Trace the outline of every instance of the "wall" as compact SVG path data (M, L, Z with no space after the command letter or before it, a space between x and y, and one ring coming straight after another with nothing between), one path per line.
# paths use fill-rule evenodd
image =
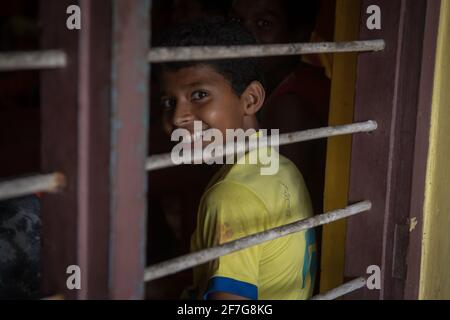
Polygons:
M424 222L422 246L422 256L419 299L450 299L450 234L448 230L450 225L450 198L449 194L450 178L450 46L450 1L444 0L442 3L436 63L436 75L435 73L429 152L427 170L424 211Z
M342 136L328 139L324 197L324 210L329 211L347 207L351 148L351 136ZM357 54L345 53L333 55L333 65L329 125L338 125L352 123L353 119L356 73ZM321 259L321 267L320 290L323 293L336 287L343 283L346 220L341 220L323 227ZM347 41L359 39L360 0L337 0L336 5L335 41Z

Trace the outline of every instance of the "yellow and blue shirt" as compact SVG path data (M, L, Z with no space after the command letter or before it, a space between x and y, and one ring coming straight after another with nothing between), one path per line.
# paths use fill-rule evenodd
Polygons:
M309 194L301 174L292 162L279 154L279 171L274 175L261 175L262 164L247 164L224 165L211 181L201 199L198 212L196 229L191 239L191 252L208 248L263 231L311 217L312 209ZM224 292L252 299L272 300L301 300L311 298L316 268L316 246L314 230L312 229L266 242L259 245L235 252L194 268L194 290L197 299L207 299L209 294L216 292ZM257 148L244 156L249 157L252 152L258 152Z

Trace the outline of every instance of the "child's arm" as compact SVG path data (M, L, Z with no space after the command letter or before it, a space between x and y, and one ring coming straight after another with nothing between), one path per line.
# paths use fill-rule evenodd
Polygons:
M201 217L197 230L202 230L198 240L202 243L201 247L212 247L262 231L265 225L266 208L259 198L248 188L239 184L227 182L213 188L203 200L200 206ZM204 290L200 295L205 299L224 300L258 299L259 265L262 252L262 246L258 245L223 256L207 264L202 271L200 276L206 286L199 290Z

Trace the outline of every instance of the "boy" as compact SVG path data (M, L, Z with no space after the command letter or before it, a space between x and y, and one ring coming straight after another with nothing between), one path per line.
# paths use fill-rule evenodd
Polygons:
M278 128L283 133L328 126L330 81L325 74L325 69L302 62L301 58L297 56L276 56L262 59L262 66L265 73L270 75L270 82L267 87L269 92L261 119L262 124L267 128ZM320 5L320 1L314 0L261 0L257 1L245 0L233 0L232 17L243 23L260 43L267 44L309 42L313 31ZM323 201L325 164L326 156L326 140L315 140L293 145L281 146L280 152L294 162L302 173L311 195L314 212L318 214L323 212Z
M191 250L196 251L221 244L256 233L310 217L312 213L310 199L301 174L288 159L279 155L279 169L275 175L261 175L261 164L246 164L224 165L211 181L201 199L198 211L197 226L191 240ZM189 141L193 142L198 137L194 133L194 122L201 121L203 130L218 129L225 136L227 129L259 129L256 115L264 103L265 92L258 62L253 58L241 59L217 60L162 64L159 69L162 91L161 103L165 110L165 129L169 134L178 129L187 129L191 135ZM315 269L315 244L314 231L310 230L274 240L221 257L194 269L194 297L201 299L306 299L311 296ZM179 46L244 45L256 44L254 38L239 23L220 18L215 18L179 27L167 35L160 46L171 47ZM249 157L254 150L244 156Z

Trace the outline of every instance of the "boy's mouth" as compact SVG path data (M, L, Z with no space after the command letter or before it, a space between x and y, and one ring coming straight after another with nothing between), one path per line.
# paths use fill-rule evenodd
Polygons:
M202 141L204 136L211 128L204 128L201 130L197 130L188 134L182 136L183 145L184 144L192 144L199 141Z
M198 142L196 141L202 140L203 135L204 131L197 131L188 135L183 136L183 142L188 144Z

